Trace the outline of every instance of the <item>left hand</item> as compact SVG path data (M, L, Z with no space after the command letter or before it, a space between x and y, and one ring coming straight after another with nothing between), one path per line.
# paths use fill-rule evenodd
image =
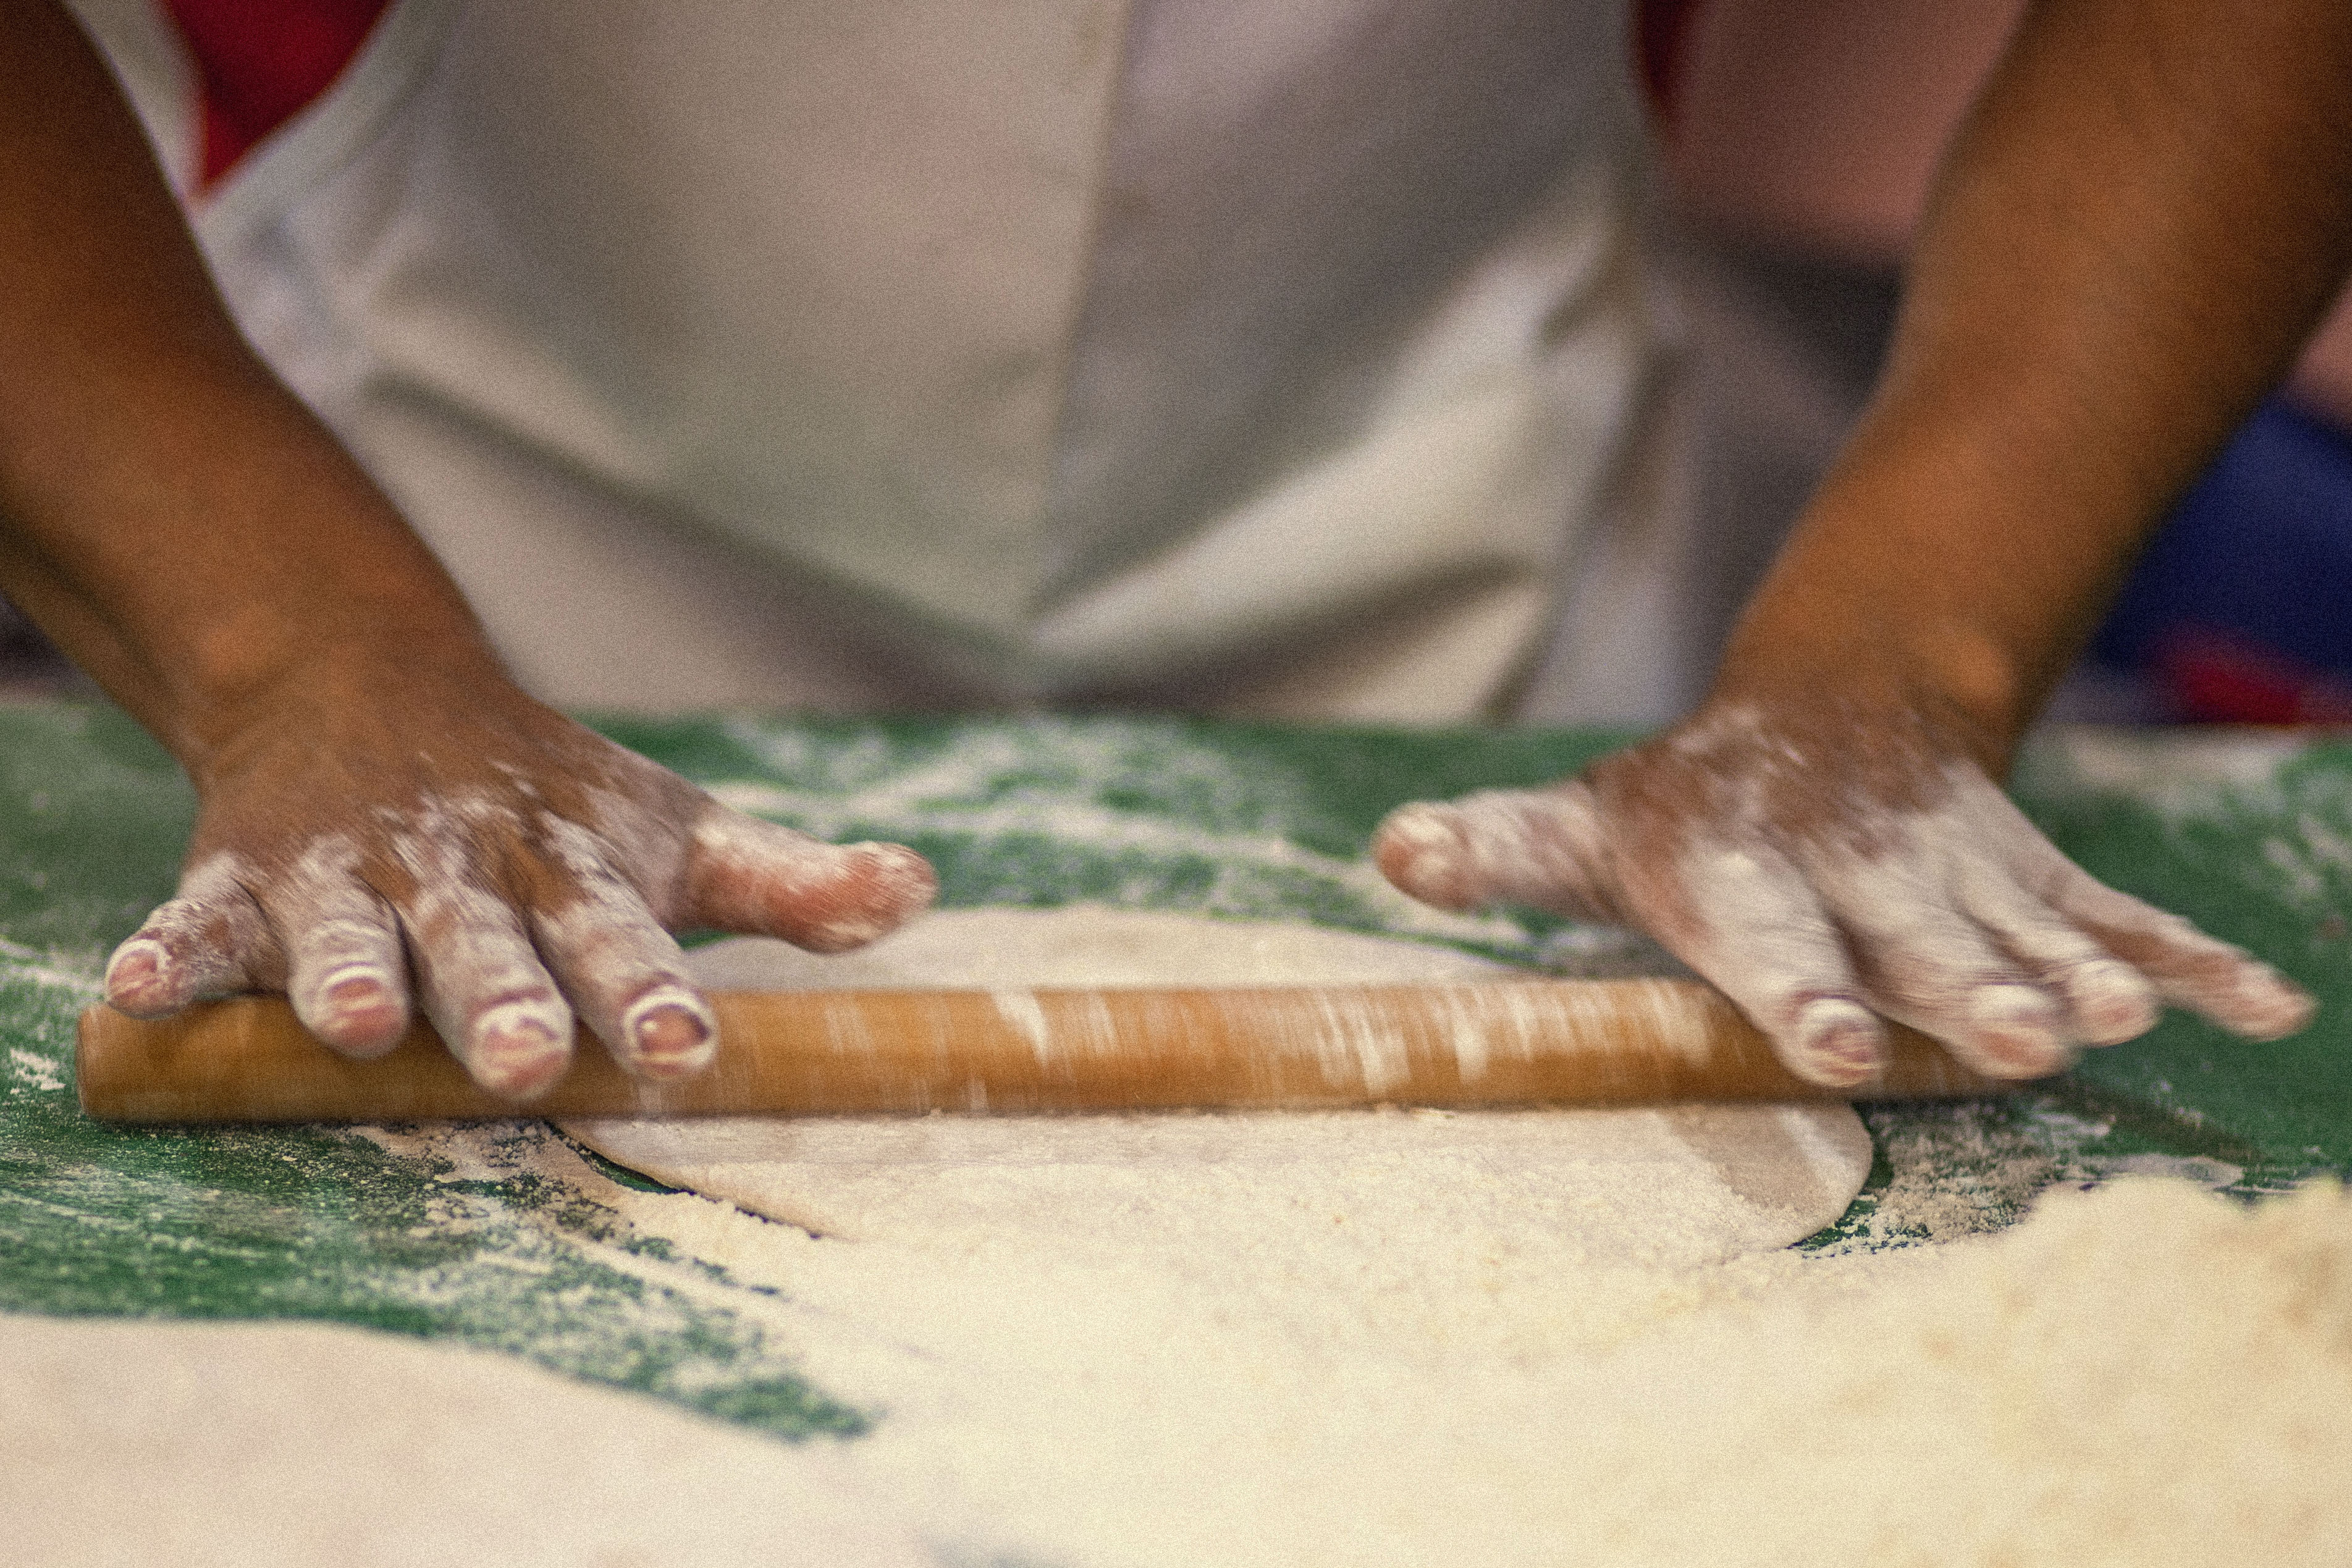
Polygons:
M2265 963L2088 876L2033 827L1952 735L1899 706L1869 711L1827 700L1815 703L1718 702L1660 738L1601 760L1577 777L1543 790L1481 792L1450 804L1408 804L1389 816L1374 840L1381 869L1405 892L1448 909L1502 903L1640 927L1727 994L1769 1039L1785 1066L1809 1080L1843 1088L1866 1080L1885 1059L1886 1018L1941 1039L1963 1063L1993 1078L2031 1079L2063 1068L2079 1047L2120 1044L2154 1026L2159 1000L2179 1004L2242 1036L2270 1039L2300 1030L2314 1009L2310 996Z

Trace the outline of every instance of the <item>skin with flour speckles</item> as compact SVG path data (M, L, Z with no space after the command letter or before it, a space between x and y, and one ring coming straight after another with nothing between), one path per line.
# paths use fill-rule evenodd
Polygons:
M310 766L326 745L299 727L273 726L192 766L203 807L182 887L112 957L108 999L140 1016L162 1016L200 998L248 990L286 989L304 1023L328 1046L355 1056L388 1048L420 1007L480 1083L518 1101L549 1088L570 1062L575 1016L633 1073L677 1079L707 1067L719 1045L716 1022L669 931L697 927L771 935L832 952L873 940L928 904L936 884L920 858L892 845L835 847L727 809L669 773L502 687L476 685L457 742L419 751L340 705L315 717L350 759L334 792L286 792L278 775Z
M363 1058L389 1050L409 1024L404 983L406 963L394 923L379 898L352 875L359 852L348 835L336 834L316 843L296 863L286 900L289 968L282 979L299 1018L321 1040L348 1054Z
M1885 1052L1884 1018L1942 1038L1965 1064L1992 1076L2023 1079L2059 1069L2079 1047L2119 1044L2153 1026L2160 1000L2184 1005L2243 1036L2276 1038L2308 1021L2310 998L2267 965L2088 877L2056 850L1958 747L1912 714L1866 723L1839 710L1795 721L1740 702L1706 711L1660 740L1604 760L1578 778L1548 790L1480 793L1448 805L1413 803L1393 813L1375 840L1381 868L1404 890L1452 909L1503 901L1638 925L1726 992L1770 1038L1790 1069L1827 1085L1864 1079Z
M826 847L802 835L736 813L713 811L695 826L688 880L688 896L716 929L768 931L811 951L830 953L862 946L898 926L908 915L927 906L936 892L936 877L919 857L899 846L872 843ZM782 868L762 879L754 870L782 861Z
M194 862L183 878L177 896L151 913L138 932L120 945L109 961L105 979L108 1000L120 1009L137 1017L160 1016L194 1001L231 994L250 984L239 955L262 939L259 910L244 894L247 865L236 853L221 852Z

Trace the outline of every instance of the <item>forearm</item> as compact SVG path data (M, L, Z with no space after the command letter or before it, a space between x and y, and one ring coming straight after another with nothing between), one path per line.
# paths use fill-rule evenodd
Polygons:
M1885 1058L1888 1020L1933 1034L1979 1073L2032 1079L2144 1032L2169 1002L2249 1037L2276 1038L2308 1021L2311 998L2261 961L2093 879L2073 864L2000 792L1993 776L2145 531L2286 363L2330 295L2352 246L2352 141L2335 127L2352 88L2352 8L2326 0L2224 8L2199 0L2051 0L2031 14L1948 162L1915 254L1891 363L1866 416L1738 629L1709 704L1661 737L1601 760L1559 786L1400 807L1375 839L1380 865L1403 889L1450 908L1501 901L1637 923L1729 995L1794 1070L1822 1084L1867 1086Z
M1937 707L1986 763L1998 767L2151 524L2292 358L2352 260L2352 140L2339 125L2352 89L2352 11L2325 0L2247 8L2066 0L2036 8L1979 101L1945 168L1914 258L1892 361L1874 403L1740 629L1718 690L1727 700L1833 684L1857 697Z
M136 716L193 765L257 700L309 682L351 681L368 667L425 660L463 675L496 668L476 624L446 575L334 439L256 360L228 319L127 107L79 30L52 4L0 0L0 79L17 85L0 98L0 363L11 367L0 388L0 585Z

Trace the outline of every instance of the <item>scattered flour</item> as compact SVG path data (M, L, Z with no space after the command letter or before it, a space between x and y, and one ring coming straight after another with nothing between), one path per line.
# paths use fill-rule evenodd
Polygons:
M2137 799L2175 820L2226 811L2233 801L2279 801L2278 778L2283 766L2312 748L2310 734L2292 729L2259 730L2230 728L2171 730L2060 725L2039 731L2021 757L2021 775L2052 787L2096 790Z
M2055 1192L2021 1226L1990 1243L1952 1250L1917 1278L1843 1302L1797 1296L1759 1311L1716 1313L1592 1366L1606 1391L1591 1406L1573 1485L1609 1506L1565 1513L1549 1546L1558 1560L1643 1563L2346 1563L2352 1553L2352 1197L2326 1183L2248 1211L2185 1182L2127 1178L2092 1193Z
M847 1453L866 1480L951 1545L949 1560L1132 1566L1444 1564L2346 1563L2352 1513L2352 1199L2322 1185L2250 1211L2185 1182L2128 1178L2088 1194L2062 1191L2000 1236L1826 1256L1770 1248L1757 1194L1820 1183L1844 1155L1840 1125L1753 1110L1747 1154L1717 1112L1077 1118L581 1128L616 1157L732 1198L609 1191L632 1224L772 1289L818 1384L877 1416ZM1022 941L939 917L931 928L982 982L1040 983L1013 964ZM1929 1237L1979 1228L1958 1214L1924 1226ZM837 1233L759 1224L747 1208ZM1709 1189L1675 1142L1714 1169Z
M1850 1109L1830 1106L1593 1110L578 1122L566 1130L629 1168L823 1235L763 1265L737 1245L714 1260L776 1285L806 1310L811 1373L827 1389L882 1412L856 1453L927 1514L1010 1549L1076 1563L1415 1562L1458 1540L1471 1563L1542 1560L1564 1430L1552 1374L1706 1301L1740 1294L1798 1267L1781 1249L1839 1217L1868 1173L1870 1142ZM1257 984L1467 978L1498 967L1448 950L1332 931L1083 909L936 915L865 955L814 961L772 943L723 943L694 954L699 980L716 985ZM1466 1478L1486 1499L1474 1529L1446 1495Z
M304 1568L323 1563L387 1568L484 1562L520 1565L645 1564L908 1568L939 1561L866 1490L842 1453L818 1445L793 1448L613 1390L593 1388L507 1357L349 1328L313 1325L163 1323L0 1316L0 1563L236 1565L239 1568Z
M1824 1260L1785 1250L1685 1268L1574 1267L1496 1247L1479 1272L1460 1254L1353 1280L1284 1256L1305 1234L1146 1249L977 1236L959 1246L825 1240L688 1193L600 1192L635 1224L779 1294L775 1310L823 1386L877 1411L877 1427L845 1452L865 1484L922 1521L950 1563L1109 1564L2344 1564L2352 1510L2352 1197L2326 1184L2249 1209L2181 1182L2131 1178L2086 1194L2061 1190L2000 1237Z
M671 1262L631 1253L652 1279L698 1279L803 1353L808 1374L875 1416L868 1436L792 1447L491 1356L321 1326L0 1321L0 1562L427 1563L489 1553L500 1562L890 1564L911 1559L892 1521L906 1521L944 1568L1108 1568L1119 1564L2344 1564L2352 1505L2352 1197L2325 1184L2249 1209L2180 1182L2137 1180L2052 1196L2003 1235L1832 1259L1781 1249L1711 1263L1553 1268L1499 1246L1483 1282L1442 1260L1433 1281L1286 1275L1279 1247L1193 1237L1188 1272L1160 1276L1150 1253L1025 1232L951 1244L824 1239L702 1196L615 1186L552 1136L532 1142L531 1172L615 1214L625 1234L669 1239ZM460 1125L382 1136L509 1176L499 1130Z
M17 1047L11 1047L8 1053L11 1079L21 1075L27 1087L37 1091L57 1091L66 1087L58 1065L48 1058Z

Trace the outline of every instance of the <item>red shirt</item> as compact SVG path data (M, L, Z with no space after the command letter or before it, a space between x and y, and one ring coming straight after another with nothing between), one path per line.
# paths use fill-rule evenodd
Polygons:
M390 0L164 0L193 56L200 83L202 139L199 189L215 186L245 154L326 91L358 52ZM1699 0L1634 0L1634 58L1654 115L1662 126L1670 126L1682 59Z
M320 96L344 70L389 3L384 0L165 0L165 6L189 47L198 75L202 131L199 189L213 187L251 149Z

